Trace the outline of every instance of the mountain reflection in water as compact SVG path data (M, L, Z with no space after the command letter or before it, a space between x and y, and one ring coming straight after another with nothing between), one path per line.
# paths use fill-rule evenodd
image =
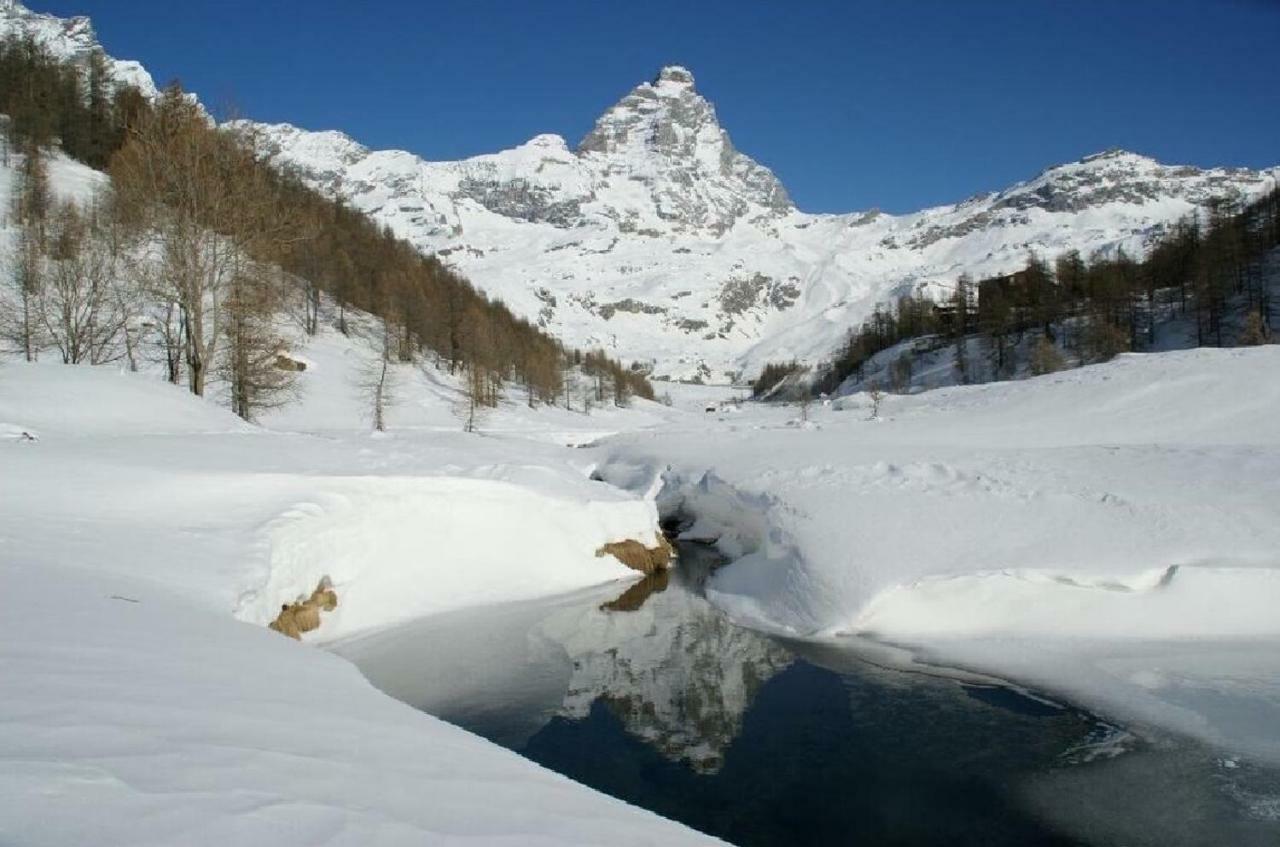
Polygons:
M374 684L395 698L475 732L589 786L741 845L868 844L1192 844L1227 831L1235 844L1275 844L1276 829L1266 821L1243 820L1204 751L1159 751L1085 712L969 676L925 673L887 647L789 643L734 625L704 598L701 587L718 560L713 549L683 543L675 572L557 598L458 611L339 644L335 650L355 662ZM1163 796L1181 798L1160 807Z

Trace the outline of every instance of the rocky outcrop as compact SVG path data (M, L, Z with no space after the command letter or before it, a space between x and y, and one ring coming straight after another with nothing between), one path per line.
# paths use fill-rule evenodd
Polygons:
M468 177L460 180L456 196L471 198L490 211L510 218L532 222L543 222L565 228L576 225L582 219L581 198L559 199L554 189L533 184L521 177L505 181L487 180Z
M276 354L274 365L277 369L292 372L301 372L306 370L307 364L305 361L295 358L284 352L280 352Z
M628 567L646 574L650 574L670 567L675 552L665 537L658 535L653 546L647 547L640 541L630 539L605 544L596 551L596 557L612 556Z
M678 229L705 230L717 235L725 232L753 209L783 215L794 208L785 188L770 170L736 150L718 120L713 106L696 91L692 73L681 66L664 67L653 82L638 86L598 118L593 128L578 145L578 153L599 164L606 172L620 173L647 188L658 216Z
M282 604L280 614L267 626L274 630L295 639L300 640L303 633L317 629L321 622L321 612L334 610L338 604L338 599L328 577L322 577L316 588L309 597L301 597L292 604Z

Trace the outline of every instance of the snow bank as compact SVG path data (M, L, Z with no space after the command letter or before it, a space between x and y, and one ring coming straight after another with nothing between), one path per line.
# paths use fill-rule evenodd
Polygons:
M1018 447L1127 444L1275 444L1280 438L1276 414L1280 406L1280 380L1274 379L1275 348L1196 349L1155 354L1126 353L1105 364L1069 370L1027 380L943 389L912 397L887 396L881 411L899 421L897 440L916 439L933 443L951 443L988 447ZM954 435L945 432L951 425L958 429Z
M945 593L982 600L1000 592L1067 590L1080 599L1083 586L1103 586L1163 604L1193 580L1237 585L1240 594L1273 590L1254 570L1278 566L1280 484L1280 383L1271 376L1280 365L1280 347L1122 357L1117 362L1021 382L960 388L885 400L881 421L833 409L819 409L821 430L788 428L789 409L757 407L746 417L664 434L637 433L621 437L605 452L605 476L611 463L665 470L674 490L661 499L697 517L691 535L717 539L727 554L748 557L718 577L712 589L756 609L755 622L802 635L863 629L861 616L874 597L892 588L906 604L903 585L913 587L912 604ZM1135 574L1180 574L1149 591ZM888 626L888 606L881 605L877 626ZM1204 607L1229 634L1231 622Z
M589 498L574 490L546 491L502 481L442 477L422 479L365 479L325 483L333 491L314 503L292 509L269 528L270 558L265 586L246 592L236 616L263 626L277 615L282 604L315 586L321 576L330 576L341 600L338 609L324 616L318 637L329 638L451 609L545 595L635 575L613 557L597 557L594 552L610 540L651 537L658 519L652 503L627 497L604 485L594 486Z
M1218 567L1202 564L1148 570L1131 575L1081 576L1068 571L1016 570L934 577L889 588L874 596L857 616L852 628L866 634L885 633L897 638L919 638L1019 635L1038 637L1084 635L1097 638L1146 638L1169 639L1280 637L1280 567Z
M792 409L756 406L731 420L685 420L660 436L643 432L618 437L601 451L604 476L610 463L664 473L671 486L658 501L696 516L692 532L743 558L717 574L708 587L713 600L741 622L797 636L827 638L860 633L925 648L944 662L972 661L978 671L1019 674L1027 669L997 645L1034 642L1042 655L1064 655L1061 678L1041 668L1033 681L1091 700L1084 673L1064 669L1097 666L1061 646L1090 640L1184 644L1194 639L1280 646L1280 471L1280 347L1123 356L1114 362L1020 382L957 388L884 400L878 421L869 421L861 407L813 409L816 430L787 427ZM1127 679L1103 705L1130 704L1141 717L1155 714L1151 692ZM1231 739L1231 720L1199 716L1202 736ZM1280 715L1280 697L1255 684L1253 706ZM988 649L965 647L980 639Z

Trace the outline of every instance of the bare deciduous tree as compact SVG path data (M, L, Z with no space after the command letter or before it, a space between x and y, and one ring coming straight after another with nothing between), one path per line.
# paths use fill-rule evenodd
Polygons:
M42 342L42 324L39 318L39 298L45 271L45 264L31 228L24 226L19 228L16 238L11 250L10 265L11 270L7 280L14 302L14 309L0 309L0 333L7 345L31 363L37 360Z
M877 381L872 381L867 391L868 396L872 403L872 407L869 420L875 420L879 418L879 409L884 398L884 394Z
M357 387L361 396L368 404L371 424L376 432L384 432L386 428L386 412L396 403L397 385L396 371L391 367L392 348L396 331L385 318L381 320L376 345L376 353L363 363L357 377Z
M121 311L117 277L116 254L101 226L102 210L97 204L84 213L72 203L59 205L52 227L47 279L39 294L40 317L47 336L58 349L65 364L101 364L119 358L120 342L127 316Z
M255 420L259 412L282 405L293 398L297 373L282 354L287 345L276 326L282 295L272 269L252 260L241 261L230 286L225 304L225 324L226 347L221 366L223 375L229 385L232 410L245 420Z
M39 312L39 301L46 269L43 256L47 231L47 221L51 199L43 153L35 143L25 146L19 177L19 183L12 199L11 217L18 227L17 237L12 248L11 273L8 281L16 301L16 309L0 314L0 332L8 343L29 362L36 361L43 342Z
M483 421L488 408L491 391L491 376L482 365L473 362L466 367L463 388L463 399L459 407L459 413L462 418L464 432L476 432Z
M257 158L253 138L243 135L233 136L213 131L199 106L176 87L170 87L136 128L112 162L112 174L123 208L155 247L156 270L152 275L159 301L175 304L189 389L202 396L220 344L227 338L228 302L256 259L261 260L293 233L295 221L280 210L278 186Z

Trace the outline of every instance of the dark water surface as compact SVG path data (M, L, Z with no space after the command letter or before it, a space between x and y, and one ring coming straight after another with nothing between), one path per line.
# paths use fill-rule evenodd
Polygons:
M684 544L677 572L625 587L443 615L338 646L382 690L594 788L740 845L946 845L1203 844L1280 845L1280 806L1268 817L1275 774L1247 774L1199 749L1153 745L1080 710L1002 685L958 674L925 673L894 651L874 645L816 646L781 641L731 624L702 597L701 586L717 560L713 550Z

